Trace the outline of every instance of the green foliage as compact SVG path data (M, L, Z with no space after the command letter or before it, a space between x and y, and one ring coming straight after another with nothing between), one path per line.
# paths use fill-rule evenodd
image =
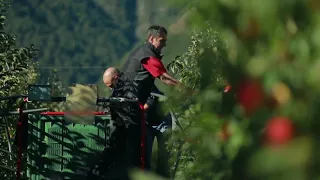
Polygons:
M6 14L8 6L4 0L0 0L0 13L1 20L0 31L0 97L4 97L9 96L26 94L26 92L28 85L34 83L38 75L36 70L37 64L32 60L37 53L37 49L35 49L32 45L29 47L19 48L15 47L16 37L4 32L4 22L6 18ZM18 107L18 101L1 101L0 104L1 109L1 113L8 111L15 111ZM1 165L5 166L9 168L15 168L15 158L11 159L7 154L0 152ZM11 140L13 140L17 121L17 116L11 116L7 118L9 125L9 132ZM0 178L5 180L6 179L10 180L14 178L14 173L6 170L1 169L0 174ZM8 150L7 139L4 132L1 132L0 148ZM1 118L1 125L4 125L4 120L5 119ZM13 152L16 151L14 147ZM2 127L1 130L5 130Z
M146 180L151 180L149 179L156 180L164 180L166 179L157 176L151 173L149 173L143 172L139 170L133 170L131 174L131 176L133 179Z
M15 36L10 35L3 31L4 27L0 27L2 30L0 33L0 42L1 40L0 47L0 57L1 55L0 62L1 67L0 76L0 89L1 87L0 96L2 97L16 95L22 95L26 93L27 85L35 81L38 76L36 70L37 64L33 60L38 51L32 44L30 47L20 48L15 47L15 42L16 40ZM9 6L5 6L3 1L0 2L2 6L1 13L1 17L5 18L6 8ZM1 103L2 108L6 107L7 103Z
M207 31L194 33L191 38L192 45L188 47L188 51L181 56L176 58L176 60L168 64L168 68L180 79L182 83L189 87L193 89L205 89L207 85L216 85L221 81L223 81L222 77L223 73L222 72L224 64L226 61L226 56L225 45L221 40L218 33L213 31L212 29L207 29Z
M174 71L179 78L190 87L199 87L198 98L188 97L178 94L171 96L171 101L185 126L185 133L175 134L175 138L187 136L194 140L199 140L199 143L187 143L183 146L181 164L178 170L176 179L284 179L292 180L311 179L318 179L320 175L318 171L319 165L319 129L318 112L319 100L319 45L320 3L314 0L304 1L268 1L258 0L252 1L238 0L206 0L196 1L176 0L179 4L192 5L188 19L191 26L206 31L208 22L213 29L218 31L227 46L226 52L222 56L226 64L221 70L226 72L226 81L231 84L235 91L239 93L239 88L244 80L254 79L262 85L265 99L261 100L263 104L250 116L243 114L245 106L239 102L233 112L222 117L218 117L219 110L215 104L219 101L218 96L210 77L213 68L218 73L221 69L206 62L208 66L203 68L200 63L196 65L192 64L202 57L197 56L195 61L192 57L187 62L193 65L174 63L178 67ZM269 135L266 128L272 116L284 116L294 123L295 129L295 136L282 145L273 146L263 139ZM227 121L229 121L232 135L227 141L219 141L216 134L221 127L222 123ZM247 101L254 101L250 96L255 93L256 89L251 89L246 96ZM266 107L268 99L274 99L277 103L271 107ZM189 106L185 112L182 111L182 104L191 104L195 104L193 108ZM273 129L274 133L285 133L283 127L279 129ZM200 77L207 78L202 87ZM199 53L204 48L200 44ZM214 57L207 57L214 62ZM178 152L178 145L173 149Z
M177 159L174 159L173 172L175 179L196 179L200 177L204 179L209 179L221 177L228 173L227 159L223 153L223 146L215 135L221 124L221 123L214 112L220 112L221 94L216 91L220 86L225 84L225 75L224 70L227 59L226 52L226 48L218 33L209 28L205 31L195 31L191 38L191 43L187 51L180 57L170 63L168 67L183 84L190 88L197 90L202 96L196 98L191 96L187 97L183 94L177 96L176 94L170 96L169 103L177 114L179 119L185 132L178 131L174 131L174 135L168 148L172 148L173 158L177 158L179 150L182 153L179 159L179 163L177 166ZM208 157L209 159L223 162L214 164L204 162ZM197 144L201 141L201 145ZM211 172L205 174L203 172Z

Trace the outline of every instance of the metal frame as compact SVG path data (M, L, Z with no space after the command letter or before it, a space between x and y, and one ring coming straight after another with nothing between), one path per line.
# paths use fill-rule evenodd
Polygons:
M29 101L27 95L16 95L14 96L0 97L0 101L13 100L21 99L24 98L24 99L19 106L19 111L0 112L0 117L1 119L1 116L5 123L3 124L5 125L6 137L8 141L8 150L2 149L0 147L0 152L8 153L10 157L10 160L12 160L12 154L13 156L11 141L9 131L9 124L6 117L12 115L19 115L20 120L19 118L18 126L20 126L21 127L23 119L22 118L22 114L26 114L31 113L47 111L49 109L47 108L41 108L25 110L24 109L25 104L33 101ZM19 131L17 132L18 140L17 168L16 170L0 165L0 167L13 172L16 172L16 180L20 180L21 176L21 167L22 151L21 142L22 144L21 137L21 132ZM97 98L97 104L100 103L112 103L123 102L138 103L138 99L115 98ZM51 97L51 100L48 102L61 102L66 101L66 97ZM29 85L29 87L34 86L44 86L48 87L48 85ZM49 101L39 100L37 100L43 102L47 102Z
M0 101L13 100L21 99L22 98L26 98L20 103L19 107L20 107L18 111L14 111L4 112L0 113L0 117L4 120L4 124L6 133L6 137L8 142L8 150L2 149L0 149L0 151L9 154L10 158L11 161L12 159L12 154L13 156L12 149L12 143L10 138L9 129L9 124L7 120L7 116L14 115L19 115L20 120L19 118L18 126L22 126L22 114L26 114L30 113L46 111L49 109L47 108L41 108L35 109L23 110L25 104L28 102L27 95L13 95L15 96L0 97ZM20 180L21 176L21 170L20 168L22 156L21 137L21 132L19 131L17 132L18 136L18 143L17 166L17 170L12 169L2 165L0 165L0 167L10 171L16 172L16 180Z

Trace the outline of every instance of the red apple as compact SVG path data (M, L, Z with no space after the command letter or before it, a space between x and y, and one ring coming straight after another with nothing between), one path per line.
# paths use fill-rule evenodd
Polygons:
M266 140L269 145L279 145L284 144L291 140L293 138L294 134L294 126L292 122L289 118L278 116L280 117L274 117L268 121L265 131L265 136Z

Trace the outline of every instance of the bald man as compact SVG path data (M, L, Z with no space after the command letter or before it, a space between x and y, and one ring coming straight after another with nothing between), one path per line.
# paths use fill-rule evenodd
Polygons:
M109 173L110 171L114 171L114 169L121 169L123 164L125 164L124 168L141 167L141 143L143 139L145 142L145 135L142 135L142 128L141 124L145 125L146 123L141 123L142 115L140 107L138 103L126 102L116 104L110 104L110 111L111 117L114 122L116 129L111 136L110 141L110 148L108 148L102 153L98 167L97 166L90 172L93 173L98 171L101 173ZM130 99L137 99L137 92L136 87L131 80L130 80L122 73L117 69L117 68L111 67L104 72L103 77L103 81L106 86L112 89L112 93L111 97L120 97ZM128 179L128 176L123 169L121 175L127 177L121 177L121 179ZM86 178L92 180L93 176L89 174L89 178Z
M109 68L104 72L103 77L103 81L106 86L112 89L117 82L118 78L119 78L120 72L117 68L111 67Z

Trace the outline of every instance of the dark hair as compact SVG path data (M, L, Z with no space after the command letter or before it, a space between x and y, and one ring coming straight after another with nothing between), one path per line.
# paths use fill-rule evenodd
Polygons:
M167 30L163 27L158 25L153 25L149 27L147 31L147 39L151 36L156 37L160 35L162 33L167 34Z

